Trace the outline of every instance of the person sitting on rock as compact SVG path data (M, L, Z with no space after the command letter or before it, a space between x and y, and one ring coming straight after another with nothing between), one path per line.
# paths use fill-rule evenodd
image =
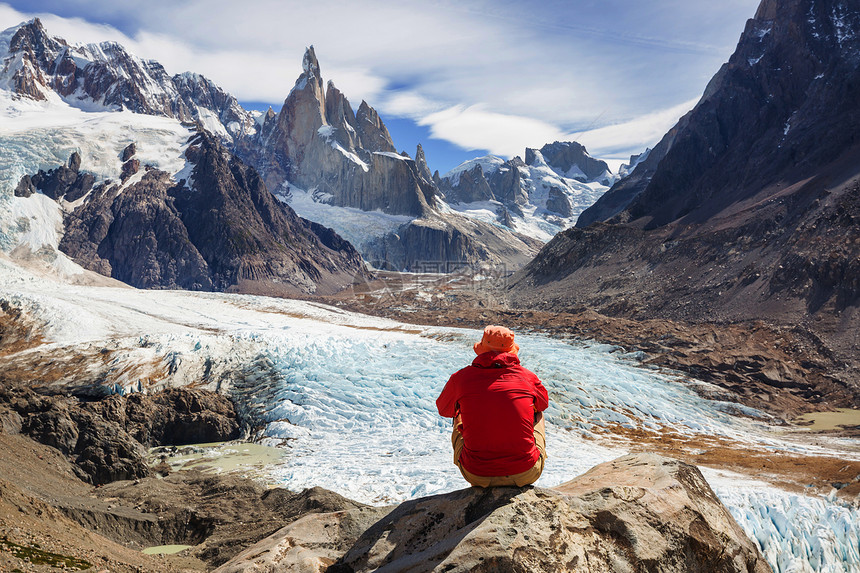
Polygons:
M505 486L524 486L534 483L542 473L547 455L545 447L545 426L542 413L548 406L548 392L535 374L520 365L514 332L504 327L491 325L485 328L482 339L473 347L477 355L471 365L458 371L451 376L436 402L440 416L453 418L452 442L454 450L454 462L470 485L480 487Z

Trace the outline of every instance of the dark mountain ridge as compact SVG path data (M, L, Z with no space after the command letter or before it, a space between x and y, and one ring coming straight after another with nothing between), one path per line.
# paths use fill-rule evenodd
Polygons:
M242 163L207 132L199 132L191 141L185 155L193 166L191 181L174 182L168 173L148 167L139 181L102 182L94 187L83 203L65 216L66 231L58 247L82 266L140 288L181 288L193 290L236 290L275 295L328 294L349 286L355 278L365 276L363 262L353 247L330 230L298 217L293 210L270 194L256 171ZM67 193L76 189L76 179L54 191L55 198L73 199ZM64 173L71 168L62 167L31 179L50 181L54 173ZM124 165L135 162L133 152Z
M824 341L844 367L842 377L858 379L856 365L860 350L860 198L860 58L860 2L832 0L764 0L744 31L735 53L714 77L697 106L679 122L628 178L618 183L579 220L578 227L559 234L514 280L511 290L537 307L591 307L608 314L638 318L663 317L697 322L760 319L806 330L812 342Z

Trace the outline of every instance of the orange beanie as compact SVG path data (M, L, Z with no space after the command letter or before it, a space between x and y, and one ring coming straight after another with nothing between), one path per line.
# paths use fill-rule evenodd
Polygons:
M501 326L488 325L484 330L482 340L474 344L474 351L479 355L486 352L508 352L514 354L518 353L519 347L514 341L515 334L509 329Z

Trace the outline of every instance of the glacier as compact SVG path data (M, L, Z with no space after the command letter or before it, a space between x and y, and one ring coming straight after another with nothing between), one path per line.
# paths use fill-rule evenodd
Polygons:
M124 374L107 391L124 393L192 383L206 383L232 395L242 411L258 423L257 441L283 449L283 461L268 467L267 480L293 490L319 485L360 501L384 505L466 486L451 460L450 421L437 416L434 401L450 374L472 360L471 344L480 334L475 330L419 326L356 314L312 302L239 295L68 285L29 273L0 253L0 297L43 325L44 344L6 358L25 361L43 356L61 356L64 349L86 357L110 349L111 367ZM705 399L694 392L697 382L675 373L641 365L641 355L612 346L524 332L518 335L523 364L537 373L550 391L551 404L547 412L549 458L546 471L536 485L550 487L571 479L596 464L616 458L636 445L613 437L613 427L677 432L693 436L715 436L728 441L770 451L857 458L856 449L834 440L811 444L784 439L766 414L750 410L742 418L727 413L725 404ZM702 468L709 483L778 573L859 571L860 508L837 498L790 493L749 477L714 468ZM133 374L132 365L161 363L169 375L151 379Z

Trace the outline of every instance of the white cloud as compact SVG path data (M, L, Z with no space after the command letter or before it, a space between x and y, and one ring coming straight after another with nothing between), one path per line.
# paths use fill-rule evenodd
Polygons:
M419 120L418 124L429 126L432 136L450 141L466 149L487 149L493 154L508 157L523 154L525 147L540 147L545 143L563 139L564 133L556 127L543 121L528 117L502 114L488 111L481 106L477 105L468 107L456 106L431 114Z
M627 160L631 154L636 154L644 151L645 147L653 147L677 122L682 116L696 105L698 97L665 110L643 115L623 123L607 126L578 133L568 134L565 139L578 141L584 145L592 156Z

